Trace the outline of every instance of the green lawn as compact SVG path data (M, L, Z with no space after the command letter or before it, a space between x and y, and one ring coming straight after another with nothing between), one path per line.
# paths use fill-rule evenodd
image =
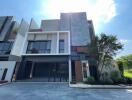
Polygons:
M130 70L125 70L124 72L124 76L130 78L132 78L132 69L128 69Z

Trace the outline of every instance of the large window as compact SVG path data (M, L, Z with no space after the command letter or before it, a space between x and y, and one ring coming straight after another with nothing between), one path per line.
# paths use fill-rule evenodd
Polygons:
M59 53L64 53L64 40L59 40Z
M51 40L47 40L45 41L29 41L27 51L27 53L50 53L51 51Z
M13 42L0 42L0 55L5 54L10 54Z

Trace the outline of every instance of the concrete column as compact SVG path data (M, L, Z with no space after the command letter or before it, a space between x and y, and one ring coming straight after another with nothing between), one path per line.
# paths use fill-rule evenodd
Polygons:
M71 58L69 56L69 85L72 80L72 75L71 62Z
M16 65L15 72L13 76L12 81L15 81L17 79L18 71L20 66L20 62L17 62Z
M58 55L59 51L59 32L57 32L57 43L56 52Z
M71 52L71 43L70 39L71 41L70 36L70 32L68 32L68 48L69 46L68 51L69 55Z
M33 61L31 70L30 74L30 78L34 77L33 76L34 64L34 63Z

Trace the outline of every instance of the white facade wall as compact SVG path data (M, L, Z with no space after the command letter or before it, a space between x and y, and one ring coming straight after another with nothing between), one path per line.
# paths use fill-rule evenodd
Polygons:
M7 68L8 69L6 75L5 80L9 81L10 83L13 73L16 63L16 61L0 61L0 70L1 68L0 75L0 81L3 75L4 69Z
M25 46L26 42L25 44L26 38L26 33L28 30L29 26L26 21L23 20L22 19L21 24L19 29L14 43L13 46L11 53L11 55L21 56L22 52L23 52L23 48L25 48Z
M51 39L51 53L56 53L57 51L56 46L57 48L57 35L56 34L52 34Z
M70 33L69 32L65 32L53 31L49 31L47 32L40 32L36 33L38 32L34 33L36 32L31 32L27 33L27 40L24 41L26 41L24 45L25 45L23 52L23 55L27 54L26 53L28 41L32 41L45 40L51 40L51 53L47 53L51 55L54 54L58 54L59 56L58 50L59 52L59 42L57 42L61 39L65 39L64 40L65 45L64 43L64 49L65 49L63 54L70 54L70 38L69 40L70 36L69 38ZM40 53L39 55L41 55Z
M30 24L29 29L39 29L38 25L37 24L33 18L32 17Z

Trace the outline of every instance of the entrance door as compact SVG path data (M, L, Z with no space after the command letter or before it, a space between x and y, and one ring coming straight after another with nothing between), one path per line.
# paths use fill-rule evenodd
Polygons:
M87 78L88 77L90 76L89 67L88 61L84 60L83 62L82 60L82 70L83 76L83 80L84 82Z

